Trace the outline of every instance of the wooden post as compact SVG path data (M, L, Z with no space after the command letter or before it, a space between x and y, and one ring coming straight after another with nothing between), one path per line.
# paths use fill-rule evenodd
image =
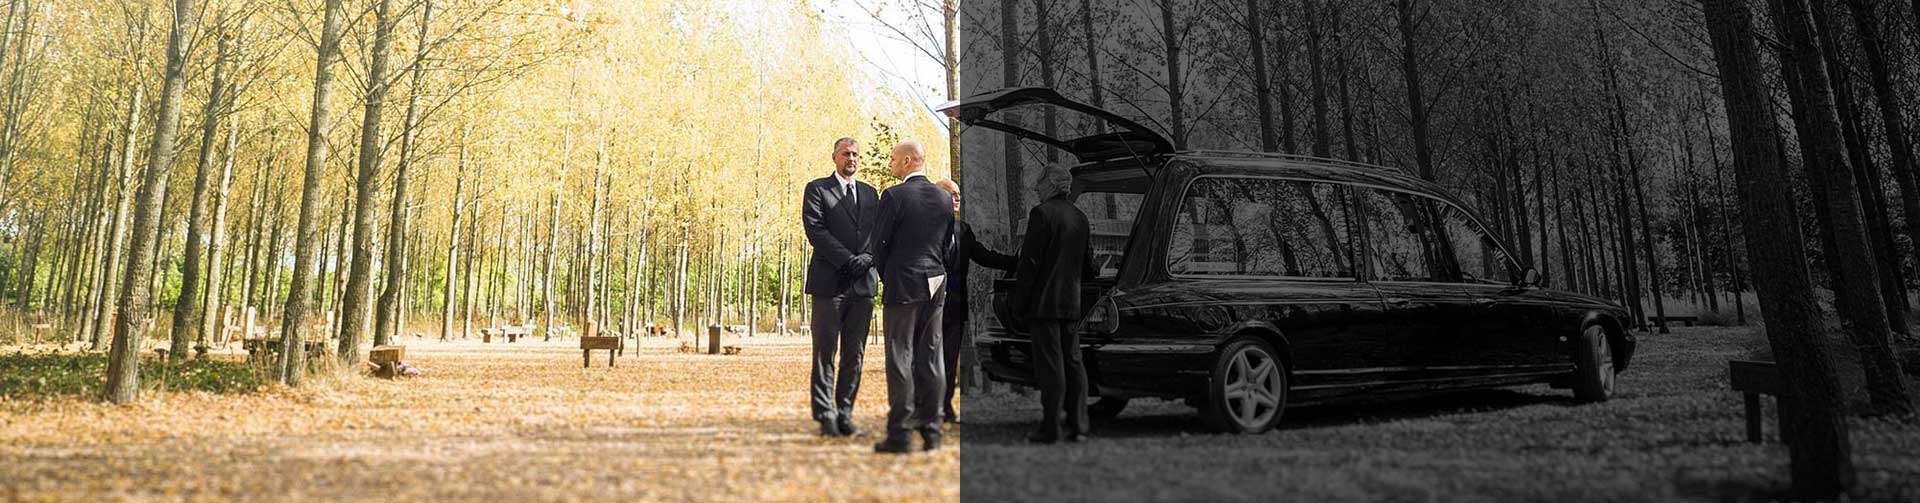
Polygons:
M720 354L721 348L720 343L722 326L717 324L708 326L708 349L707 354L714 355Z

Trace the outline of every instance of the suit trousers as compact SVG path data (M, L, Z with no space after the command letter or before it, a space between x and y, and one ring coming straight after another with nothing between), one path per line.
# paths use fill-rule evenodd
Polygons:
M864 351L872 315L873 298L863 296L835 296L815 295L812 299L812 359L810 379L810 393L813 419L822 422L831 422L851 417L861 380ZM836 350L839 357L837 373L835 363Z
M945 384L943 417L947 419L957 418L956 400L960 370L960 356L966 337L966 314L957 306L950 306L943 315L942 329L943 367L945 374Z
M1039 433L1059 437L1067 434L1088 432L1087 405L1088 385L1081 354L1078 331L1074 320L1058 319L1033 319L1029 324L1033 347L1035 379L1041 391L1042 423ZM1066 424L1061 422L1064 408Z
M887 427L889 438L904 438L911 431L926 428L938 429L945 388L942 339L942 322L946 289L943 284L930 300L898 304L886 304L883 309L889 406Z

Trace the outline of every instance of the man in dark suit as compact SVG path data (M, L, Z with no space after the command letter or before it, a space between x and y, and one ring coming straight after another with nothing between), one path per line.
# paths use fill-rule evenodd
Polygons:
M953 227L954 231L947 242L945 259L950 286L943 311L943 360L946 380L944 398L944 422L959 423L954 401L957 393L960 355L967 335L966 325L969 317L969 297L968 282L970 263L976 263L992 269L1010 271L1014 269L1015 257L993 251L979 242L969 224L958 218L962 200L960 189L955 181L946 178L937 184L950 194L953 212L956 216Z
M860 384L864 348L867 338L878 276L872 269L871 229L878 216L879 196L871 186L855 179L859 154L857 142L851 138L839 138L833 145L834 174L810 182L804 189L802 224L813 250L803 291L812 297L812 351L810 394L813 418L820 423L821 436L848 436L864 434L850 419ZM840 358L837 373L833 362L837 350Z
M1027 227L1015 271L1015 287L1010 293L1009 302L1026 322L1033 345L1035 379L1041 390L1042 422L1039 429L1026 437L1031 443L1053 443L1063 439L1073 442L1085 441L1088 427L1086 412L1088 388L1079 343L1078 324L1084 317L1080 291L1081 279L1095 277L1091 259L1089 222L1071 200L1072 176L1065 166L1050 166L1041 173L1035 190L1042 202L1030 211ZM1063 407L1067 424L1060 423Z
M875 445L876 452L905 453L913 451L911 432L919 431L925 450L937 449L941 438L939 417L944 381L941 361L941 318L947 290L944 251L953 220L948 194L929 181L924 172L924 150L919 143L908 139L893 148L891 165L894 175L903 181L882 194L877 225L874 231L876 266L885 285L883 314L889 406L886 439Z

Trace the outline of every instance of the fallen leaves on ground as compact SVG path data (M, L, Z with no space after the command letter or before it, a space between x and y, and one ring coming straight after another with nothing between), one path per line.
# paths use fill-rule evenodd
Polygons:
M829 439L816 436L806 396L808 345L804 338L744 337L728 341L746 349L739 355L681 354L672 339L647 339L607 367L606 352L595 351L592 368L582 368L577 341L499 343L405 339L408 363L426 369L426 376L388 380L355 375L325 378L299 389L271 386L247 395L144 391L136 404L120 407L74 398L0 402L0 501L190 500L322 501L953 501L959 497L958 430L950 427L948 449L904 456L878 455L870 447L878 438ZM885 382L878 343L870 345L856 419L868 431L884 430Z
M1632 363L1619 377L1617 395L1607 403L1573 404L1570 392L1541 385L1364 404L1289 409L1278 431L1260 435L1223 435L1204 431L1192 409L1172 401L1136 400L1116 421L1096 425L1092 444L1033 446L1020 441L1039 416L1036 398L1005 393L968 395L964 407L970 435L961 455L963 490L969 500L994 501L1618 501L1773 500L1788 487L1787 450L1780 442L1771 399L1766 399L1765 445L1745 442L1741 396L1727 388L1726 360L1749 358L1756 338L1740 328L1685 328L1668 335L1643 335ZM1851 421L1853 458L1860 478L1853 501L1920 501L1920 425L1901 420L1855 418Z

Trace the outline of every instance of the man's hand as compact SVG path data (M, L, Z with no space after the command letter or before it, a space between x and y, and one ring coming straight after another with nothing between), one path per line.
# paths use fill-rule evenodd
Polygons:
M845 276L851 276L863 273L872 266L873 260L870 254L863 253L854 256L849 259L840 272Z

